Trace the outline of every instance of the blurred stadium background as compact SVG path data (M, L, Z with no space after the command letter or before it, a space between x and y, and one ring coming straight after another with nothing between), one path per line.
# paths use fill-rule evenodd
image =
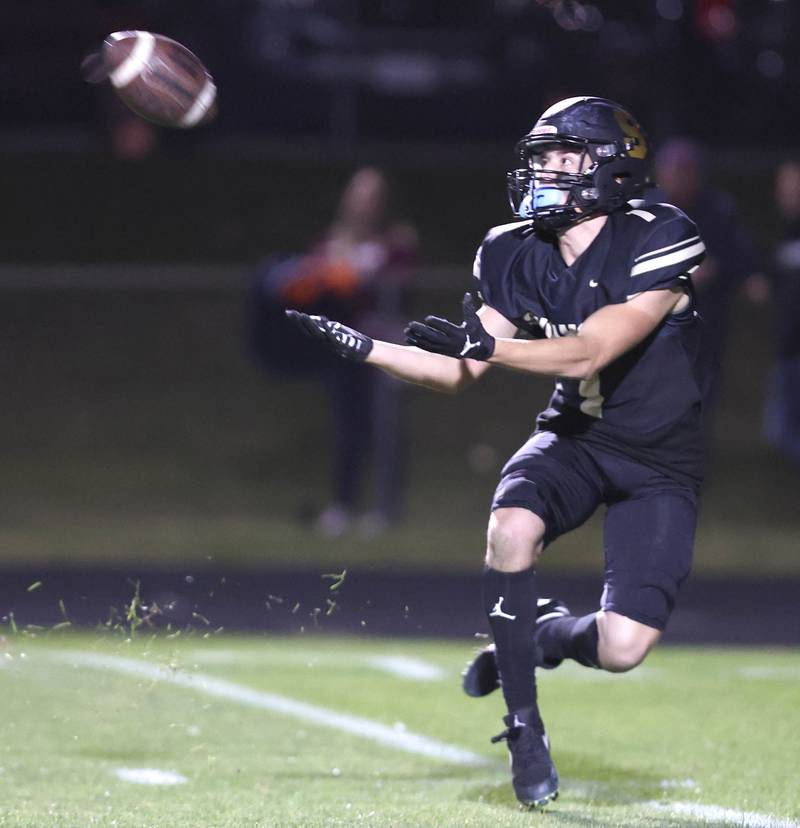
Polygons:
M3 230L0 234L0 357L5 393L0 416L3 500L0 521L0 566L8 568L3 613L32 596L13 594L28 577L56 585L66 570L193 573L366 571L436 571L468 577L478 571L488 502L502 461L527 433L548 392L549 382L501 374L456 399L412 390L408 396L408 506L402 523L377 537L351 532L333 539L317 535L307 516L325 504L330 450L329 423L319 383L266 374L247 351L246 331L254 267L264 256L304 251L326 227L344 184L358 165L377 164L393 177L400 212L420 230L421 254L409 312L452 312L469 282L473 254L487 227L509 220L503 175L513 164L512 146L549 102L575 92L622 100L641 119L656 146L674 135L689 135L707 148L711 183L732 196L766 271L780 230L772 191L775 169L798 150L800 8L787 0L644 0L637 2L554 0L369 0L152 0L4 0L0 14L6 34L0 76ZM774 356L770 305L736 295L696 564L697 574L719 581L794 583L800 577L798 471L761 437L764 397ZM219 118L209 127L186 133L151 129L126 117L108 92L81 82L80 59L109 32L129 27L173 35L203 57L221 89ZM602 563L596 523L554 546L545 569L595 577Z

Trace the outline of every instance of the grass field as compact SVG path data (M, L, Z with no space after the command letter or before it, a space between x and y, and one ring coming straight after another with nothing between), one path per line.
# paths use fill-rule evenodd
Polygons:
M689 826L709 823L751 826L800 826L800 694L800 653L775 650L662 649L635 673L617 677L568 665L542 677L540 695L562 781L562 796L544 815L519 811L509 787L504 751L487 740L500 729L501 699L471 700L461 694L457 677L474 643L312 637L283 638L185 635L173 640L56 633L25 635L8 630L0 660L0 826L22 828L225 826L415 826Z

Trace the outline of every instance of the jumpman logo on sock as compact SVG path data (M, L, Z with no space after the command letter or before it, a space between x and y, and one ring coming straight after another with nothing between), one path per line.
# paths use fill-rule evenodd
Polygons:
M510 620L516 620L517 616L506 613L502 610L502 603L504 599L504 596L500 596L498 600L495 604L490 614L490 617L501 617Z

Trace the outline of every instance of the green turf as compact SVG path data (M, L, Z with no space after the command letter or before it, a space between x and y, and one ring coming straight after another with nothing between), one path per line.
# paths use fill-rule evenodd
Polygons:
M22 828L222 826L419 826L689 826L703 824L701 815L670 813L669 803L723 807L800 823L797 771L800 761L799 653L779 650L666 649L655 652L641 670L621 677L569 666L542 676L540 694L562 780L562 797L543 815L520 812L510 792L503 749L489 744L488 737L499 730L500 699L470 700L458 690L458 674L474 643L315 637L182 636L174 640L48 633L34 637L9 631L3 645L0 690L4 701L0 729L0 826ZM133 658L169 667L176 676L206 674L252 688L377 721L465 748L486 758L486 766L470 767L410 754L348 734L167 683L62 663L66 650ZM442 678L424 682L397 677L370 665L371 657L404 654L440 667ZM182 774L188 782L170 787L143 786L119 780L114 772L122 767L168 770Z

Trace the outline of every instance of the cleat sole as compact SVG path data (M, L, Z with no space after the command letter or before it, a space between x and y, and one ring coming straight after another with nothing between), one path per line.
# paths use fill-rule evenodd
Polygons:
M553 792L553 793L529 802L524 802L523 806L530 810L542 809L553 802L558 798L559 794L558 790Z

